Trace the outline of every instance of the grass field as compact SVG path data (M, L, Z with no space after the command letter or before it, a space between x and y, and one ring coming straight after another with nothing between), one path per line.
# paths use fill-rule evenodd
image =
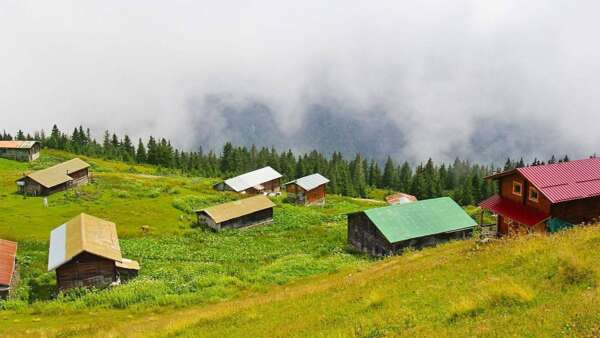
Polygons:
M345 213L380 205L381 202L329 196L327 207L297 207L276 199L275 222L269 226L217 233L194 226L193 209L237 198L234 194L216 192L211 187L215 179L182 176L156 168L85 158L92 166L94 181L86 187L49 196L49 208L43 208L42 198L25 198L15 193L15 181L24 171L40 168L74 156L65 152L45 151L40 161L32 165L0 159L0 237L19 241L18 259L22 279L15 299L0 303L0 337L97 336L213 336L218 337L297 336L372 337L397 336L600 336L600 296L597 288L600 253L600 228L596 226L571 230L552 236L533 236L481 245L471 240L451 243L382 260L357 254L347 249ZM117 225L124 256L139 260L142 266L139 278L127 284L107 290L80 291L54 296L54 274L45 272L49 231L79 213L84 212L114 221ZM141 231L141 225L151 226L148 234ZM474 216L479 210L470 206L467 211Z

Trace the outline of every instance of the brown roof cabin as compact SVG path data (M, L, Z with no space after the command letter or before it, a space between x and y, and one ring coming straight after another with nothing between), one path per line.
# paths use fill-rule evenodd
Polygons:
M16 261L17 243L10 241L0 239L0 300L7 299L14 289L17 282L17 268Z
M491 175L486 178L498 181L498 193L486 200L480 203L481 208L497 215L497 231L500 236L523 233L538 232L555 232L562 228L577 224L596 221L600 218L600 157L569 162L519 168Z
M390 205L401 204L414 202L418 201L416 197L412 195L400 192L399 192L392 194L385 197L386 202Z
M285 183L288 199L298 204L310 205L315 204L325 204L326 190L326 185L330 181L318 173L306 176L287 183Z
M11 159L19 161L23 161L28 162L33 161L39 158L39 154L41 147L40 142L36 141L0 141L0 157Z
M122 257L117 235L116 227L114 223L82 213L66 223L51 231L48 264L48 271L56 271L57 284L59 291L62 291L78 287L91 287L102 288L118 284L136 276L140 268L139 263Z
M280 191L280 180L282 175L271 167L267 166L226 180L215 185L214 188L221 191L232 191L240 193L255 194L278 194Z
M275 205L270 199L262 195L252 197L215 206L210 207L196 212L199 224L217 230L229 228L237 228L269 224L273 222L273 209Z
M75 158L70 160L45 169L41 170L25 175L16 182L20 193L27 195L37 196L42 195L49 195L53 193L67 189L71 187L89 182L89 169L90 165L78 158Z

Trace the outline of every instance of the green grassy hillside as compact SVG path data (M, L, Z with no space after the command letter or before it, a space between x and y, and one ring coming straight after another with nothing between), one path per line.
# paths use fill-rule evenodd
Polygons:
M571 230L552 236L534 236L479 245L473 241L456 242L383 260L374 259L351 252L347 249L345 213L375 206L381 202L329 196L327 207L297 207L277 199L274 225L218 233L194 227L193 209L240 197L234 194L216 192L211 189L214 179L185 177L156 168L85 158L93 165L94 181L83 188L51 195L48 208L44 208L41 198L25 198L15 193L15 181L24 171L44 167L75 155L45 150L41 160L31 165L0 159L0 238L18 239L21 280L16 299L0 303L0 336L217 336L348 336L365 337L400 336L598 336L600 332L600 295L597 287L600 253L600 228L596 226ZM127 284L107 290L78 291L54 297L54 274L45 272L49 231L79 213L85 212L116 222L124 255L140 261L142 268L139 278ZM150 225L150 233L142 233L141 225Z

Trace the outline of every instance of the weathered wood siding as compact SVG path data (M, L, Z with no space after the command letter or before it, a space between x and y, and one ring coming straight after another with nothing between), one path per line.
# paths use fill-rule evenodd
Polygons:
M71 259L72 260L56 269L57 285L59 290L65 290L77 287L94 287L101 288L106 287L117 280L117 272L114 261L91 254L87 253L83 253Z
M31 161L36 160L39 156L40 146L36 144L32 148L28 149L12 149L0 148L0 157L20 161Z
M325 185L322 185L312 190L308 191L305 190L301 187L294 183L287 185L286 189L288 194L288 198L295 203L308 205L315 204L324 204L325 201L326 189Z
M552 207L552 216L566 221L573 224L588 223L600 220L600 196L584 199L571 201L555 204Z
M220 230L230 228L239 228L259 225L268 224L273 222L273 208L268 208L260 211L230 220L219 223L217 223L209 216L206 213L202 212L197 213L198 222L200 225L209 227L216 230Z

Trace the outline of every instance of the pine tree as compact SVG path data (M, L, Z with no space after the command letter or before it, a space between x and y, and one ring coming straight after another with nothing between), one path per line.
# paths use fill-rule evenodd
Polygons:
M147 160L146 155L146 150L143 143L141 138L139 138L138 146L136 156L136 162L141 163L146 163Z

